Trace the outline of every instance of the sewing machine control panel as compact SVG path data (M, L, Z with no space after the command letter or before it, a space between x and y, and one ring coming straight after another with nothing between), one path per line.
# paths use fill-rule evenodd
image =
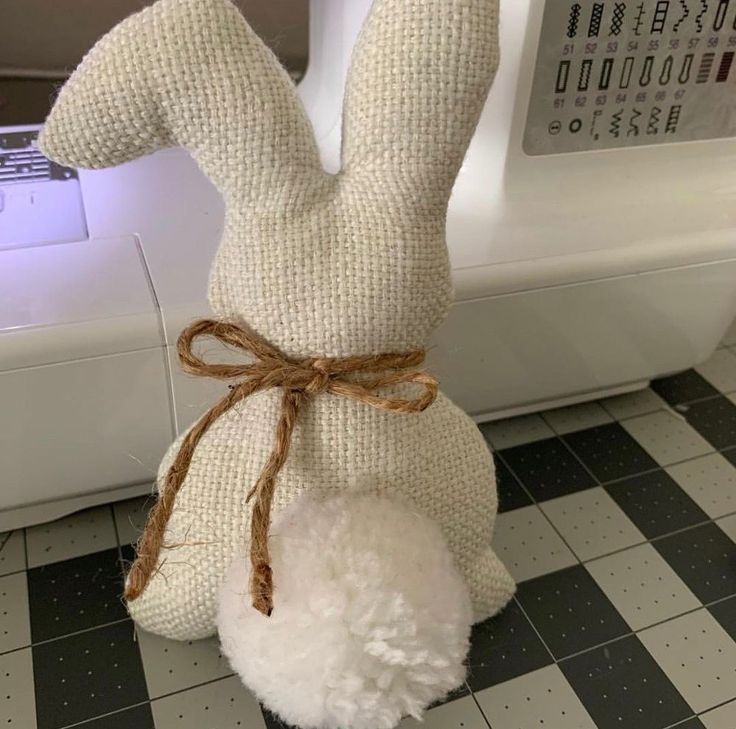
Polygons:
M736 136L736 4L736 0L608 0L603 2L546 0L523 144L528 155L541 155Z

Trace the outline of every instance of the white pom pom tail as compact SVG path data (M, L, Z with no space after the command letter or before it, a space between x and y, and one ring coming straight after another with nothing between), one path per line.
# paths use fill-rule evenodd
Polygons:
M244 682L269 709L291 724L307 729L392 729L406 714L419 718L426 708L463 683L472 617L469 594L436 523L395 500L364 495L333 498L323 502L306 496L288 508L274 524L270 542L275 590L273 615L268 619L251 607L248 591L248 558L242 555L232 563L221 590L218 623L223 650Z

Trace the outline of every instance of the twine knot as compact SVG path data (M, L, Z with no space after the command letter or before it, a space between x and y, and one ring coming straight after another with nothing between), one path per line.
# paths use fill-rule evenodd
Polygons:
M187 434L159 490L159 499L151 511L136 549L137 555L126 580L125 599L132 602L143 593L157 567L167 525L174 508L175 498L185 479L196 447L204 434L217 419L239 402L256 392L274 388L282 389L281 409L275 433L275 443L257 481L247 494L246 503L253 500L250 544L251 578L250 589L253 606L266 616L273 610L273 586L268 543L271 507L278 474L286 461L293 433L301 407L306 400L319 394L329 393L346 397L385 411L408 414L421 412L435 401L439 385L434 377L414 368L424 361L424 351L418 351L337 358L290 358L259 336L232 323L206 319L197 321L182 331L177 342L178 354L183 370L189 374L237 381L229 385L229 392L199 419ZM194 340L203 336L211 336L224 344L248 353L255 361L244 364L207 363L193 351ZM384 397L375 393L381 389L404 383L419 385L423 390L416 398Z
M324 359L316 359L309 363L310 367L313 372L312 378L304 388L306 392L312 395L321 393L327 391L330 381L330 374L328 370L328 365Z

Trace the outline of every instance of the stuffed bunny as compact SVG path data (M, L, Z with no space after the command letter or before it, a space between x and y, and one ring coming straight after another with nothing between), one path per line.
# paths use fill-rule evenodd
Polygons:
M61 91L38 142L48 157L70 166L97 168L116 165L171 145L185 146L223 195L226 205L225 231L210 274L210 305L220 321L241 323L290 362L421 351L447 311L452 295L444 219L451 190L498 64L497 0L376 0L354 51L344 102L341 171L335 175L324 172L310 124L288 74L228 0L161 0L120 24L97 43ZM422 413L392 412L329 391L325 385L301 410L290 435L290 450L278 473L273 498L273 516L285 515L303 493L315 498L376 494L437 524L472 600L474 621L498 612L513 595L514 582L490 546L497 504L492 457L472 420L441 394ZM250 539L252 504L245 499L268 459L283 410L283 392L277 387L261 389L218 416L209 426L193 450L166 529L165 542L173 548L162 553L143 595L129 603L130 613L142 628L176 639L198 639L215 633L219 594L228 568ZM413 384L389 379L381 394L408 401ZM165 497L166 477L185 436L174 443L160 466L159 487ZM279 579L275 579L274 615L261 621L275 621L279 614ZM318 717L301 725L326 724Z

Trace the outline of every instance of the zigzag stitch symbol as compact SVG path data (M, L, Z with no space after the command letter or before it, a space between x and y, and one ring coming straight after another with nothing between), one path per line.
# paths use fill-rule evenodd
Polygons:
M610 127L609 128L609 132L613 137L618 138L620 134L621 121L623 113L623 108L617 112L612 115Z
M636 122L643 113L635 108L632 111L632 115L629 121L629 128L627 132L627 136L632 136L630 135L639 136L639 127Z
M660 118L662 111L661 107L653 106L651 110L649 119L647 127L647 134L657 134L659 130L658 126L660 121Z

